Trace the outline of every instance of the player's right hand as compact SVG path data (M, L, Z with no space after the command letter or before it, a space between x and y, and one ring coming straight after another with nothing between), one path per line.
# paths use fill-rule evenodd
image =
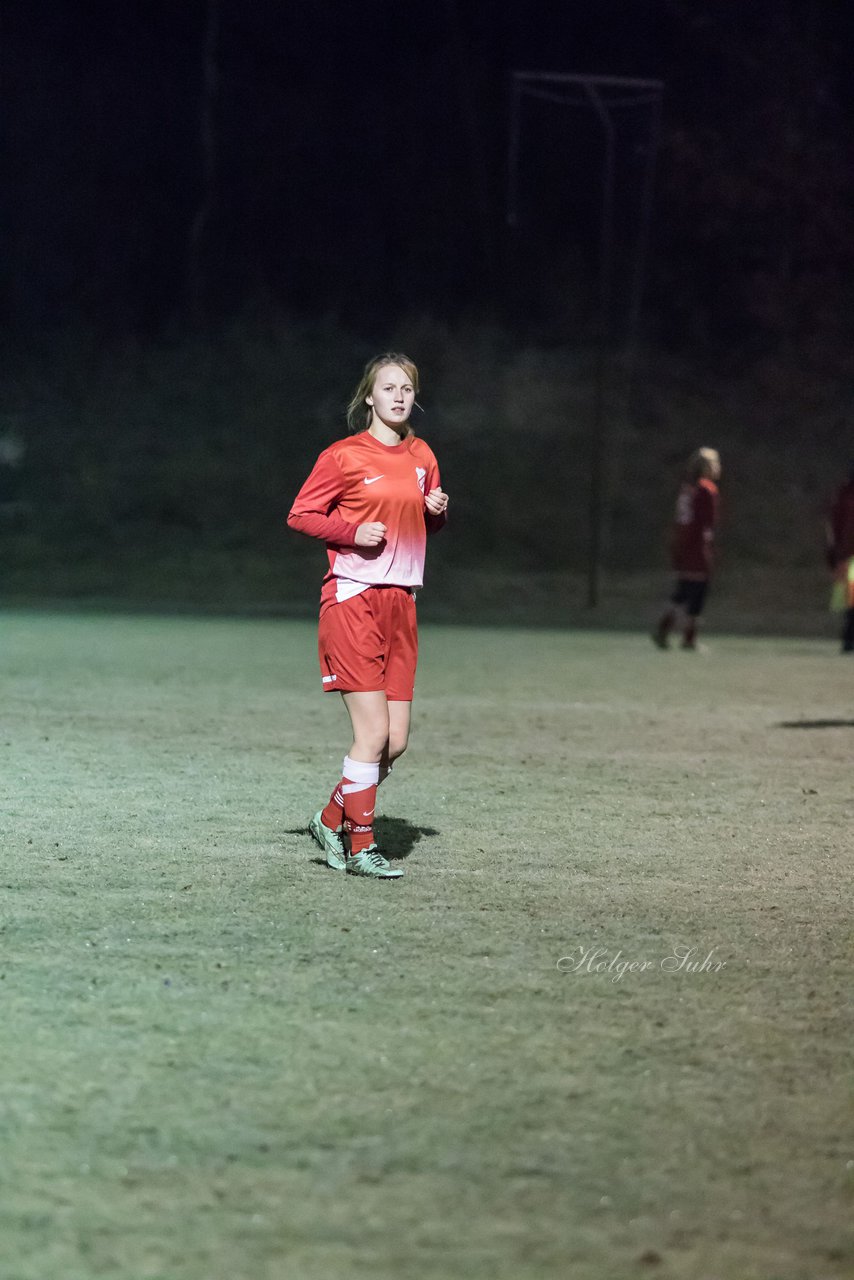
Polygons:
M355 545L362 547L373 547L378 545L385 539L386 527L382 522L366 522L358 526L355 535Z

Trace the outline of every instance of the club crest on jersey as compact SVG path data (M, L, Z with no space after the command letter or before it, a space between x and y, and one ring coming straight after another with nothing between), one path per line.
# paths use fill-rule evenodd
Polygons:
M426 468L416 466L417 481L421 492L425 495L426 489L425 485L426 479Z

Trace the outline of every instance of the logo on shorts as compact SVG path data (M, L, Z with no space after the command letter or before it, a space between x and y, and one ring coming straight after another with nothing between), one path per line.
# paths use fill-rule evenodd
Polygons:
M383 474L369 478L365 477L363 481L364 485L369 485L377 481L382 478L384 478Z
M426 489L425 480L426 482L426 468L420 467L416 467L417 481L421 492L425 495Z
M337 675L334 674L322 676L322 683L331 683L337 681Z

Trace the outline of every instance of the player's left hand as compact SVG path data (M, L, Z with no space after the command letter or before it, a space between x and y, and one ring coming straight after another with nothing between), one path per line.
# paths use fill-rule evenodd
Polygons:
M442 491L440 487L436 487L425 496L425 506L427 511L433 515L440 515L447 511L448 503L448 495Z

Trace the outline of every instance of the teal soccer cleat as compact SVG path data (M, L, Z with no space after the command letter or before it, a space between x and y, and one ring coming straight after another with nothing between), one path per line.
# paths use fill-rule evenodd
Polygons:
M308 831L318 844L325 855L326 862L329 867L336 870L345 870L347 863L341 832L329 829L322 823L322 809L314 815L309 824Z
M393 868L387 860L379 853L376 845L372 844L368 848L346 858L346 870L348 874L377 878L400 878L403 874L403 869Z

